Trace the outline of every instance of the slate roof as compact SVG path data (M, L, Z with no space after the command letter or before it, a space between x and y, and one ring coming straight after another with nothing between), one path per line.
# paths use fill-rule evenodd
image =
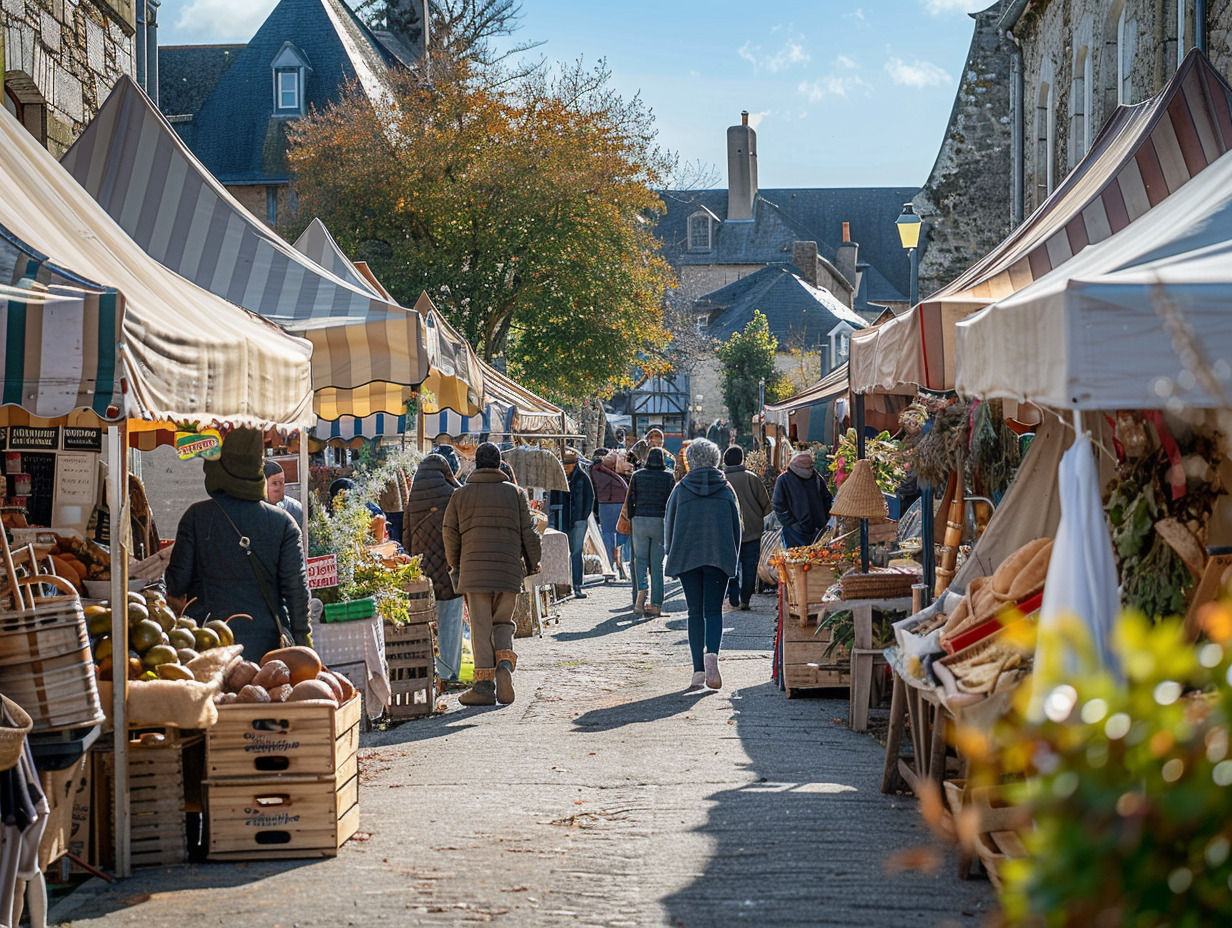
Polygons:
M159 108L169 116L196 114L210 94L223 74L229 69L245 46L241 44L224 45L164 46L158 48Z
M775 188L758 190L753 222L722 223L715 232L712 252L690 252L687 247L687 218L701 206L722 218L727 214L727 190L660 191L668 212L657 221L655 233L662 243L664 257L674 266L722 264L767 264L791 259L793 241L816 241L820 255L834 264L836 257L835 246L842 242L842 222L850 222L852 240L860 244L859 261L873 272L861 289L870 301L906 302L909 289L910 266L894 225L904 203L911 201L919 187L889 187L881 188Z
M830 331L842 321L857 329L866 328L867 322L826 290L812 287L804 278L800 270L789 263L780 262L765 267L704 296L693 304L699 313L710 311L709 335L720 340L725 340L748 323L757 309L767 317L771 333L778 338L781 345L803 332L811 345L824 342Z
M345 85L356 78L371 97L378 90L383 76L398 60L354 14L343 0L281 0L249 42L236 54L234 63L221 75L189 124L176 126L187 144L208 169L224 183L236 184L286 181L288 173L285 160L287 117L273 117L273 91L271 63L285 42L291 42L305 53L312 70L307 74L304 91L305 106L320 109L339 98ZM160 109L172 116L166 101L160 99Z

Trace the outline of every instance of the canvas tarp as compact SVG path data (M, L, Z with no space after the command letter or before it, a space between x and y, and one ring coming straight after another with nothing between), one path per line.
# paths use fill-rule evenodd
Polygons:
M249 213L193 156L168 122L131 79L121 76L97 115L66 154L62 164L133 240L158 262L205 289L309 339L313 344L312 372L317 414L326 417L402 411L408 385L418 384L428 376L428 355L421 317L340 278L306 258Z
M857 392L883 391L906 382L932 389L953 389L955 382L955 325L960 319L1022 289L1081 252L1133 224L1232 148L1232 90L1202 54L1194 49L1159 95L1134 106L1117 107L1089 152L1030 217L991 252L952 283L897 318L871 330L853 333L851 344L851 387Z
M1140 221L1083 253L1020 292L986 309L958 325L959 389L973 396L1026 399L1041 405L1087 409L1206 407L1223 405L1223 399L1211 396L1206 386L1228 393L1228 378L1209 380L1201 374L1232 355L1232 156L1228 154ZM1187 362L1182 356L1187 348L1195 349L1197 357ZM1190 334L1178 342L1177 324Z
M0 251L0 280L7 282L33 276L44 282L69 282L56 268L71 268L75 280L98 282L86 290L123 295L115 303L121 320L117 372L124 379L123 412L133 418L185 421L215 420L254 426L277 425L296 427L312 422L309 343L184 280L147 255L72 178L10 113L0 111L0 225L9 232ZM41 350L76 354L85 364L91 345L58 340L44 342ZM115 387L100 377L96 388L110 395ZM26 339L35 333L27 326Z

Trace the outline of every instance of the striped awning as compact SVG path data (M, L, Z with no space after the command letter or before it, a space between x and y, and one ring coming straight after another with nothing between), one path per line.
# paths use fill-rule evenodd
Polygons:
M339 277L298 252L247 211L193 156L163 116L131 79L122 75L99 112L64 157L62 164L133 240L158 262L201 287L307 338L313 345L312 373L317 414L330 419L346 414L364 416L377 411L401 412L408 387L424 380L429 372L426 338L420 316Z
M59 409L73 402L92 410L118 404L129 418L228 422L234 425L306 425L311 421L310 344L193 285L156 262L137 246L10 113L0 110L0 238L0 282L13 283L27 277L46 285L49 300L31 308L27 297L9 292L4 377L23 384L22 408ZM57 382L33 387L31 374L36 368ZM65 300L78 301L77 322L70 322L72 310ZM14 310L13 296L20 296L26 310ZM116 390L117 378L123 379L124 393Z
M1002 243L953 282L901 316L878 327L853 334L851 341L851 385L856 392L871 393L910 383L933 389L952 389L955 382L954 332L957 321L1014 293L1058 267L1091 244L1100 243L1139 218L1232 148L1232 89L1197 49L1191 51L1166 87L1148 101L1116 109L1086 155L1037 210Z

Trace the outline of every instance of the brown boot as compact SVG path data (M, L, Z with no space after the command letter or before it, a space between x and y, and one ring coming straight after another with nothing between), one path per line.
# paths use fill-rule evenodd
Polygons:
M512 674L516 667L517 657L516 653L510 650L498 650L496 654L497 666L495 670L495 695L498 702L505 705L512 704L515 698L512 680Z
M472 687L460 695L459 701L462 705L471 706L491 706L496 704L496 687L494 681L496 671L491 668L482 669L475 668Z

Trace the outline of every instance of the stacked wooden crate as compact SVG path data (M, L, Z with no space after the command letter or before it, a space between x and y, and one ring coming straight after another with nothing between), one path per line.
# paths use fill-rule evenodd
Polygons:
M430 583L423 582L407 585L409 621L401 625L387 624L385 628L386 658L389 670L391 698L388 714L392 720L403 720L432 714L435 706L436 686L436 606Z
M218 707L218 722L208 731L206 757L209 858L220 860L331 857L358 829L358 775L357 758L361 705L358 694L339 708L323 701L272 704L233 704Z
M800 690L849 686L851 676L850 660L844 648L838 648L827 656L831 638L829 631L818 627L823 611L822 599L836 577L836 572L829 567L797 564L787 564L782 567L785 592L785 605L782 621L782 656L783 682L787 697L791 698Z

